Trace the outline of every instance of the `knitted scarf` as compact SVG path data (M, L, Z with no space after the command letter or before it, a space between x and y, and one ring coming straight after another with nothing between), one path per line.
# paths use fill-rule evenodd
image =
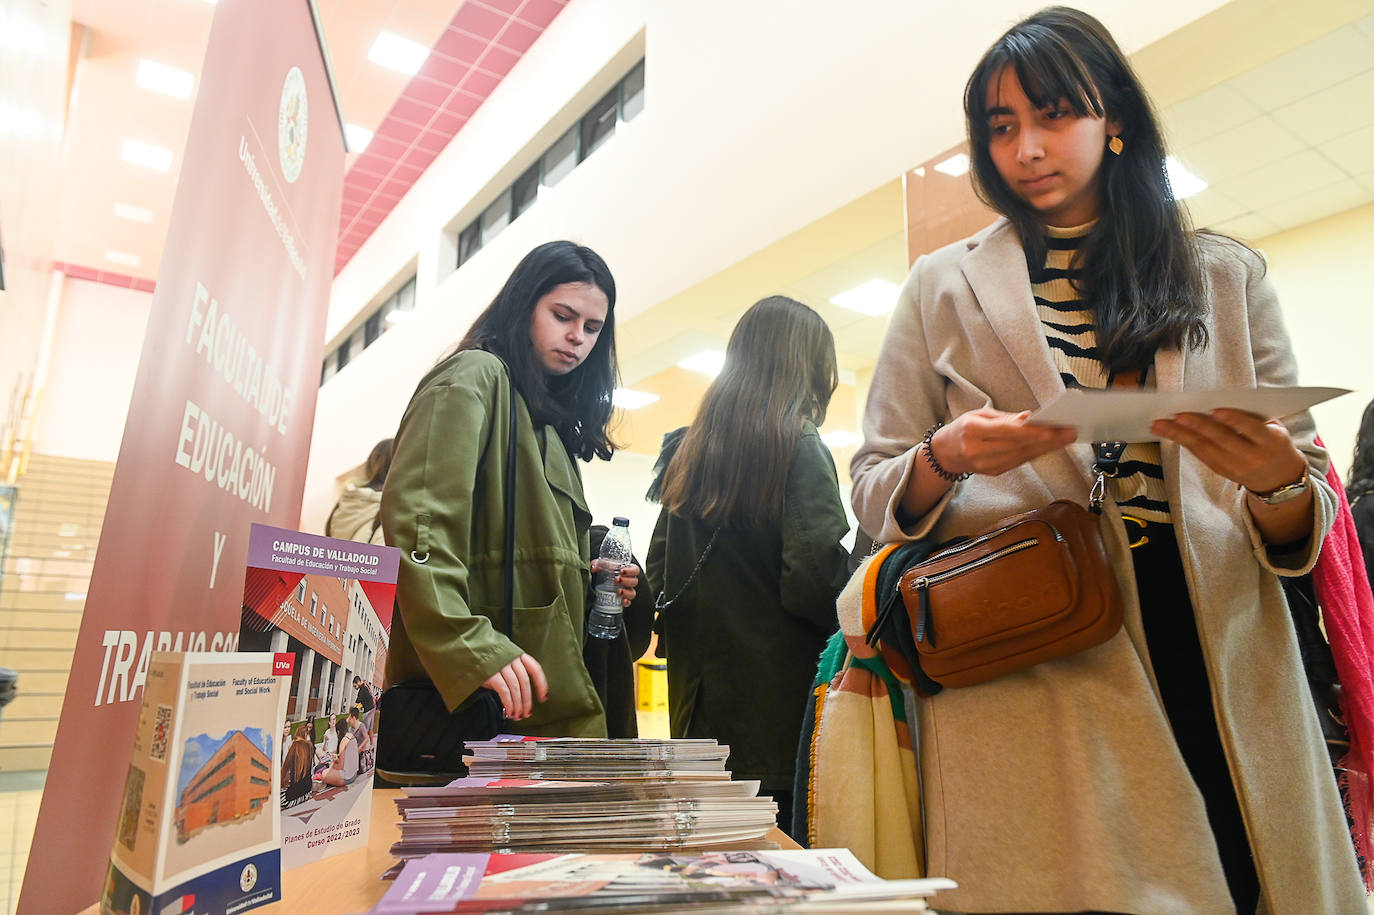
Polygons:
M1370 774L1374 773L1374 601L1349 503L1336 470L1331 466L1326 476L1339 501L1333 526L1324 541L1311 575L1341 685L1341 707L1350 739L1350 750L1341 762L1343 791L1352 825L1352 836L1367 890L1374 890L1374 789Z

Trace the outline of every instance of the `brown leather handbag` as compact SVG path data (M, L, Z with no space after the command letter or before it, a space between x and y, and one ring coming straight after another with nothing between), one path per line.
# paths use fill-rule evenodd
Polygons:
M1006 518L966 539L945 547L903 573L897 586L906 609L921 669L929 678L946 687L966 687L1091 648L1110 639L1122 625L1121 594L1099 530L1099 515L1073 502L1058 499L1045 507Z

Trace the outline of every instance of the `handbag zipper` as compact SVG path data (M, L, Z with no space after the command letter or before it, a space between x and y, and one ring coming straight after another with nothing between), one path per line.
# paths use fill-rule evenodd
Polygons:
M1008 545L969 563L928 576L917 577L911 584L911 589L917 593L920 607L915 635L916 642L928 641L931 648L936 648L936 643L933 622L930 618L929 590L932 585L968 573L1005 557L1038 545L1041 539L1035 537L1031 537ZM975 540L956 549L962 549L972 545ZM1055 530L1056 539L1062 539Z
M950 547L931 556L927 561L934 561L956 555L1003 534L1016 525L1010 525L989 532ZM1036 523L1042 524L1048 528L1056 541L1063 542L1065 538L1053 525L1046 521L1036 518Z

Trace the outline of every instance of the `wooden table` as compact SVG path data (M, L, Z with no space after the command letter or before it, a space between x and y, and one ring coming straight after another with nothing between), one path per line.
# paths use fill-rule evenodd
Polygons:
M283 899L248 911L268 915L335 915L365 912L372 908L391 886L390 882L380 880L379 876L395 862L388 849L401 837L394 799L400 795L400 789L373 789L368 847L356 849L286 871L283 875ZM783 848L800 847L776 826L765 838ZM99 915L99 904L82 911L82 915Z

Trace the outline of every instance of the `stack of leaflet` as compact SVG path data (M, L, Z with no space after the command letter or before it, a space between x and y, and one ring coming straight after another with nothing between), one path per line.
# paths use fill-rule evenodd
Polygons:
M683 782L729 780L731 775L725 767L730 750L713 739L594 739L566 738L546 739L509 737L467 743L465 759L471 776L513 777L517 778L631 781L666 780Z
M535 852L596 849L602 851L706 849L776 847L764 838L774 825L777 807L771 799L758 796L758 781L732 781L724 763L729 751L712 740L667 740L500 739L468 745L471 775L442 787L406 788L397 800L401 838L390 851L401 860L441 852Z
M414 915L418 913L571 911L580 915L677 912L701 909L714 915L787 911L832 913L928 911L927 898L956 884L944 878L882 881L870 872L846 849L815 850L710 852L696 855L677 853L603 854L437 854L407 861L392 887L372 911L372 915Z

